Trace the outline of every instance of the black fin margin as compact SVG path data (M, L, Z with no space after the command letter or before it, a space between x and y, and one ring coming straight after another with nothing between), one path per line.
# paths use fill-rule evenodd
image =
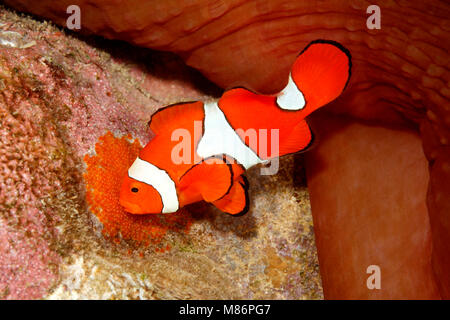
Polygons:
M249 211L250 206L249 189L249 183L247 178L245 177L247 176L242 175L244 182L244 184L243 185L240 181L239 183L244 189L246 202L245 203L244 209L240 212L236 214L232 214L227 212L223 212L231 216L235 217L239 217L244 215L248 213Z
M352 72L352 56L349 50L339 42L332 40L318 39L310 42L297 56L298 57L299 56L307 50L311 45L320 43L323 44L329 44L334 46L341 50L348 58L348 77L345 85L343 89L344 91L347 86L350 80Z
M156 111L150 116L150 120L148 121L147 126L150 127L152 120L153 117L160 112L161 112L169 108L180 105L196 103L197 102L203 102L201 101L184 101L186 102L181 102L170 104L160 108Z

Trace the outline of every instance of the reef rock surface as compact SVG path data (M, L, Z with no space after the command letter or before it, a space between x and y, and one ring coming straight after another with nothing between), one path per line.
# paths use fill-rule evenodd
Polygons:
M192 223L187 233L168 232L165 240L171 244L170 250L158 251L151 245L144 247L125 241L113 242L103 236L101 225L86 203L83 177L86 167L83 158L86 154L93 154L96 141L108 131L119 137L129 134L144 143L149 139L147 123L152 113L166 104L189 100L208 99L220 93L219 89L188 68L175 56L132 47L121 42L108 42L95 38L79 39L46 22L41 22L0 7L0 298L5 299L33 299L37 298L60 299L115 299L119 298L168 299L259 298L290 299L321 298L322 294L308 195L300 169L294 169L294 157L283 159L279 175L260 177L258 168L249 173L252 203L249 215L239 218L224 215L206 204L199 204L186 209Z

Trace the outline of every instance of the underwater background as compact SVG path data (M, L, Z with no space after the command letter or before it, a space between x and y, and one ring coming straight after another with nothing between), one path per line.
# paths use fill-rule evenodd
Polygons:
M70 1L6 0L0 7L0 299L446 299L450 298L450 72L450 4L445 1L386 1L382 3L380 28L369 28L371 1L240 1L121 1L79 0L82 16L81 31L65 29ZM307 119L317 137L314 147L304 154L282 157L277 175L261 176L258 167L249 171L251 211L243 217L231 217L204 203L194 204L168 216L133 216L124 212L117 202L122 177L140 149L152 138L147 125L151 115L162 106L178 102L218 98L226 88L241 86L263 93L277 93L285 84L292 63L299 51L314 39L330 39L343 44L352 54L352 77L343 95ZM373 265L382 271L381 288L370 289L367 281Z

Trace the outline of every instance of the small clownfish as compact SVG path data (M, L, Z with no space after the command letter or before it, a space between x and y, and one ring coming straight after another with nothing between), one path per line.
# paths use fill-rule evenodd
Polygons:
M340 95L348 83L351 72L351 56L348 50L337 42L325 40L317 40L310 43L297 57L292 67L286 87L278 95L261 95L242 88L234 88L226 91L218 101L210 102L192 102L175 104L162 108L152 115L149 125L155 136L140 152L138 157L129 169L121 187L120 203L127 212L134 214L161 213L171 213L188 204L203 200L214 205L223 212L236 216L246 213L249 207L248 182L244 175L245 170L255 165L266 162L273 158L305 150L312 143L313 135L305 119L310 113L332 101ZM189 133L192 140L189 149L195 160L185 162L173 161L173 151L179 142L174 141L172 133L180 129ZM261 148L261 142L269 145L274 142L270 138L272 130L277 130L277 152L268 156L266 150L272 147ZM266 141L261 140L265 137L256 135L257 143L251 144L247 134L248 130L267 130ZM197 124L201 123L201 134L196 134Z

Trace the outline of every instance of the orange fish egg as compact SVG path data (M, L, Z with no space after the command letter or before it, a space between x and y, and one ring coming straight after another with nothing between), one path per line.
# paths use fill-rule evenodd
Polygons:
M155 245L155 251L162 252L170 250L170 245L162 243L169 231L188 233L193 217L182 212L163 215L133 215L126 212L119 203L119 196L123 177L127 174L127 170L136 158L142 147L137 139L132 141L131 134L120 138L115 137L111 132L107 132L104 136L100 137L95 147L95 155L85 155L84 160L87 167L84 177L86 188L86 200L90 207L90 211L95 214L103 225L102 234L116 243L120 243L120 238L134 242L139 245Z

